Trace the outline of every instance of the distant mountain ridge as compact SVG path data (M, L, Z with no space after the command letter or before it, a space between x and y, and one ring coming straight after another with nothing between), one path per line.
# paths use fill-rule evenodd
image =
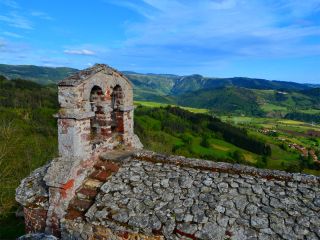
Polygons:
M318 114L320 111L320 88L316 88L317 85L278 81L272 81L263 79L239 77L223 78L204 77L198 74L186 76L181 76L170 74L143 74L130 71L122 71L134 85L134 100L148 101L200 108L204 108L211 109L219 113L230 113L240 115L267 116L282 117L287 113L299 111L305 113ZM78 71L77 69L60 67L56 68L32 66L17 66L0 64L0 74L11 79L20 78L34 81L41 84L55 84L60 80Z
M151 73L143 74L130 71L122 71L133 83L137 88L148 89L153 89L165 94L180 94L188 92L191 92L203 89L212 89L230 86L242 87L246 88L255 89L292 90L306 90L315 87L320 87L320 85L304 84L300 83L251 78L242 77L222 78L207 77L197 74L186 76L180 76L172 74L155 74ZM80 70L66 67L46 67L30 65L12 65L0 64L0 74L10 79L18 78L30 80L43 84L55 83L64 78L73 74Z
M183 77L177 81L175 85L172 90L172 93L179 94L204 89L213 89L231 86L241 87L253 89L262 89L283 90L303 90L311 88L309 85L292 82L274 81L267 80L263 79L247 78L243 77L223 78L207 78L200 75L192 75Z

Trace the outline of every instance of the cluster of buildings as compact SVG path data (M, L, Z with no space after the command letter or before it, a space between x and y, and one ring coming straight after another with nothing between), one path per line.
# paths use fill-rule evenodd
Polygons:
M289 144L289 147L292 149L294 149L298 151L302 156L306 157L311 156L312 160L315 162L320 164L320 161L318 157L315 152L315 150L311 149L310 150L305 147L295 143L291 144Z
M296 143L289 143L288 146L290 148L298 151L302 156L306 157L311 156L312 160L316 163L320 164L320 160L317 155L315 150L313 149L309 149L303 146ZM270 136L277 136L278 133L277 130L264 128L265 129L259 129L258 132ZM309 130L307 133L308 135L317 137L320 136L320 132ZM283 138L281 138L277 139L283 142L287 141L287 140Z
M271 136L276 136L278 133L276 130L264 128L265 129L259 129L258 132L259 132L266 135Z

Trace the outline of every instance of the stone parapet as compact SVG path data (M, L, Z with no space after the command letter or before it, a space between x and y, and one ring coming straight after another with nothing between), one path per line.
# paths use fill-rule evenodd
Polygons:
M220 172L228 173L233 174L243 174L250 175L255 177L264 178L268 180L273 180L294 181L304 183L316 184L320 184L320 177L312 175L307 174L295 173L290 173L283 171L278 170L262 169L257 168L240 164L234 164L222 162L216 162L208 160L202 159L188 158L183 156L167 155L154 152L150 151L137 151L134 155L135 158L142 160L162 163L166 163L199 169Z

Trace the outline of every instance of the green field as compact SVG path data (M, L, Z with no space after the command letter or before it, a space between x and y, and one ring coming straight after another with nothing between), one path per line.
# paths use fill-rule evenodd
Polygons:
M178 105L171 104L161 103L149 101L134 101L134 103L137 107L139 105L147 107L161 107L172 106L176 106ZM189 107L181 107L180 105L181 108L189 111L195 113L208 113L208 109L195 108Z
M261 105L261 109L266 112L277 111L281 111L285 112L289 111L287 109L287 107L277 105L269 103L264 103L266 104Z
M229 123L246 128L249 133L254 136L270 143L272 147L272 153L266 167L272 169L286 169L287 166L298 162L300 153L295 150L286 148L285 150L280 147L294 143L295 143L307 148L312 148L318 152L320 148L320 138L308 136L307 132L311 130L318 131L320 132L320 125L314 125L299 121L283 119L265 118L234 116L221 116L222 120ZM263 129L276 130L276 136L270 136L257 132ZM316 175L320 175L320 171L313 169L303 169L303 172Z

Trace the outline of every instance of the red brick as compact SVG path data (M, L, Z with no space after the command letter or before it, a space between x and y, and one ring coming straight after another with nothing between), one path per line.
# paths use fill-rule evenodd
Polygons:
M90 199L91 199L95 198L98 192L97 190L83 187L84 188L82 188L77 192L79 193L86 196Z
M73 209L68 209L68 211L65 218L71 220L73 220L79 217L83 218L81 217L83 217L83 213L77 210L72 208Z
M100 170L96 170L90 174L89 176L90 178L94 178L98 175L96 174L99 174ZM95 164L95 166L96 166L96 165Z
M106 162L105 165L106 170L109 170L113 172L117 172L119 170L119 166L117 164L109 162Z
M73 187L74 183L74 179L72 179L70 180L64 184L60 190L60 195L61 193L62 198L66 198L67 194L67 190L71 189Z
M103 171L99 171L101 172L97 174L95 178L100 181L104 182L105 181L111 176L111 172L110 171L106 171L102 170Z
M104 136L110 136L111 134L110 128L105 127L101 127L100 131L101 129L101 135Z
M73 208L79 211L83 212L89 209L93 203L91 200L74 199L72 203L71 204L71 208Z
M119 170L119 166L117 164L110 162L106 162L101 161L97 162L94 166L95 166L95 168L103 170L108 170L112 172L117 172Z

